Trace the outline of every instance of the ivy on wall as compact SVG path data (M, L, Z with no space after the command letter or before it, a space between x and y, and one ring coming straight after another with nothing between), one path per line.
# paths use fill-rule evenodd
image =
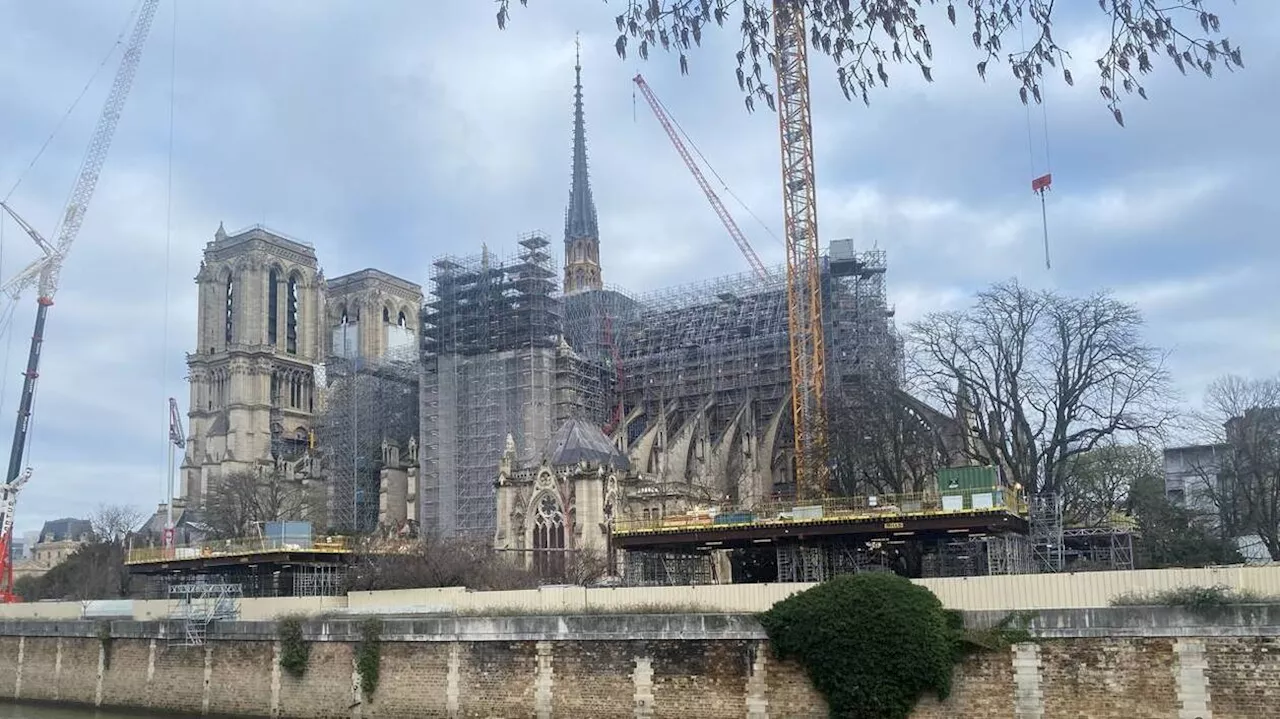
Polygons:
M361 685L362 692L366 698L372 696L378 686L381 654L381 648L382 620L377 618L370 618L360 623L360 640L356 646L355 662Z
M303 638L303 617L292 615L281 618L277 627L278 638L281 646L279 660L280 666L296 679L304 676L308 666L310 654L310 644Z

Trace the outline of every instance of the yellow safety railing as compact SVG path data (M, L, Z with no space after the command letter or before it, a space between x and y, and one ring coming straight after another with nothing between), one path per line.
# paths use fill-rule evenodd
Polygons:
M211 540L169 548L159 547L133 547L128 552L127 564L147 563L216 557L253 555L267 552L294 551L341 554L350 553L351 547L347 537L335 536L297 542L289 542L276 538L257 537L220 540Z
M897 517L914 518L966 513L1011 513L1026 516L1027 510L1023 494L1010 486L988 489L945 493L931 492L822 498L814 501L772 501L758 504L750 508L709 505L685 512L645 517L621 517L614 520L614 533L686 530L690 528L720 528Z

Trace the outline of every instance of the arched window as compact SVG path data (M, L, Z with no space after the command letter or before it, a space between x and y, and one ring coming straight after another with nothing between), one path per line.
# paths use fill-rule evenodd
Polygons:
M296 275L291 275L288 282L286 351L290 354L297 354L298 344L298 306L299 302L298 291L298 279Z
M533 537L535 570L539 576L546 578L563 576L565 563L565 525L564 516L557 498L552 493L543 493L536 508L533 526Z
M268 279L267 320L267 343L272 346L276 345L278 338L278 305L279 271L273 267L269 273Z
M347 324L349 320L347 308L345 304L340 306L340 324Z
M390 323L390 312L388 307L384 307L382 313L382 318L384 323Z
M405 310L401 310L398 315L397 321L397 325L402 328L407 326L407 318Z
M232 341L233 335L233 325L235 294L234 279L232 275L228 275L225 288L225 343L229 345Z

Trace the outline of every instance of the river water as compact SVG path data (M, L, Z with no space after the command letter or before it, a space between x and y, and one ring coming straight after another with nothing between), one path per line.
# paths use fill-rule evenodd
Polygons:
M154 713L146 714L138 714L97 711L90 709L80 709L40 706L16 705L9 703L0 703L0 719L157 719L162 716Z

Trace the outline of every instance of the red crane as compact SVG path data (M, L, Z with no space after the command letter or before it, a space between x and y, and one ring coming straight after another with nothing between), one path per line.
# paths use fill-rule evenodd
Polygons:
M714 210L757 276L762 279L768 279L768 274L763 264L734 220L708 182L686 147L669 116L642 76L638 74L632 79L638 87L675 148L701 188Z

